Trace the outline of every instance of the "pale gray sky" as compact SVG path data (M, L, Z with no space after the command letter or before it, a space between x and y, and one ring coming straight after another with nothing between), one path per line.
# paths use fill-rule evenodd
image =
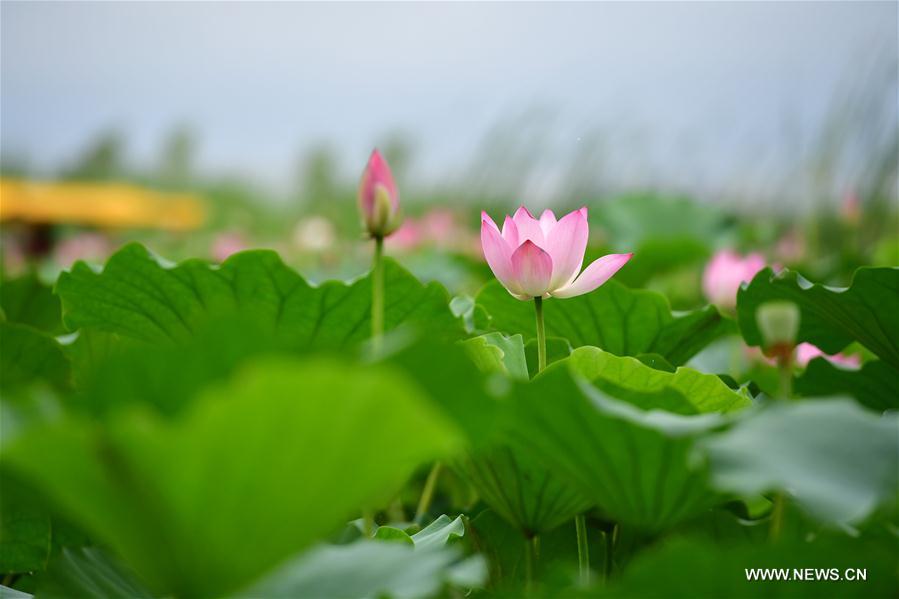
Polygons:
M549 110L552 151L570 151L594 129L604 132L605 169L626 183L650 182L713 192L765 173L772 179L818 130L835 96L876 60L897 55L897 4L893 2L699 3L402 3L2 3L2 151L27 154L40 167L55 167L77 153L97 130L116 126L129 135L129 155L138 165L153 158L166 131L176 122L192 122L201 136L200 164L210 172L234 168L276 186L292 179L301 147L326 139L345 154L347 164L361 164L370 147L392 129L406 130L417 140L416 175L422 182L457 176L471 164L481 139L492 124L536 106Z

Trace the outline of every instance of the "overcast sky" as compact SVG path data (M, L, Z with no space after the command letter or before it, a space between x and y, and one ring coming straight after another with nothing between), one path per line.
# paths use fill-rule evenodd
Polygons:
M201 139L199 162L213 172L234 168L277 186L293 178L301 148L321 140L330 140L350 164L361 164L371 146L395 128L408 132L417 141L416 174L420 181L452 176L468 165L489 126L536 107L553 114L554 148L574 147L591 130L607 131L612 162L643 176L650 168L657 180L687 187L727 186L744 163L783 163L801 141L817 131L835 95L876 60L897 55L897 3L891 2L517 4L235 3L29 3L2 2L2 148L5 153L25 153L38 167L54 167L74 156L97 131L116 126L129 136L129 156L138 164L152 160L166 131L177 122L193 123Z

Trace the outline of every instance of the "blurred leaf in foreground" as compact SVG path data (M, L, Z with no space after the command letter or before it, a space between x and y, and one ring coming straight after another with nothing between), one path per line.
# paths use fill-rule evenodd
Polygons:
M271 360L255 363L230 382L210 389L179 419L167 424L138 409L118 414L105 429L74 419L45 427L15 441L4 453L4 463L40 487L82 526L116 551L155 591L186 596L221 595L248 583L282 560L336 528L364 504L383 500L421 463L446 455L457 445L454 432L403 377L387 369L350 366L332 361Z

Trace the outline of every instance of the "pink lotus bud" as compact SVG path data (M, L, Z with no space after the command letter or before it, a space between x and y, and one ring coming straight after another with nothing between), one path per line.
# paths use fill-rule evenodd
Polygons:
M833 355L829 355L825 353L817 347L809 343L800 343L796 349L796 363L802 367L806 367L810 361L818 357L823 357L832 363L843 367L856 369L860 367L860 358L856 355L845 355L841 353Z
M512 217L506 217L501 231L486 213L482 213L481 244L486 261L501 284L517 299L526 300L551 297L568 298L591 292L607 281L631 258L632 254L612 254L599 258L581 272L589 233L586 207L572 212L558 220L550 210L545 210L538 221L522 205Z
M376 148L372 153L362 176L359 189L359 204L364 226L371 237L387 237L399 227L402 221L398 192L390 170L386 161Z
M703 275L703 289L707 299L720 307L733 310L736 306L736 299L737 293L742 283L751 281L754 276L765 267L765 259L761 254L753 253L744 257L729 250L723 250L716 253L707 265Z

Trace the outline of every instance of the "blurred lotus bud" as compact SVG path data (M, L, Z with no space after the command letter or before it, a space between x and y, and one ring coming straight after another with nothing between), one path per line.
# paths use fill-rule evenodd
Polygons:
M359 205L364 227L371 237L380 238L387 237L397 229L402 222L398 192L390 170L386 161L376 148L372 153L361 179L359 190Z
M756 313L756 320L762 336L766 354L781 357L789 356L795 347L800 321L800 314L798 306L794 302L784 301L770 301L758 307Z

